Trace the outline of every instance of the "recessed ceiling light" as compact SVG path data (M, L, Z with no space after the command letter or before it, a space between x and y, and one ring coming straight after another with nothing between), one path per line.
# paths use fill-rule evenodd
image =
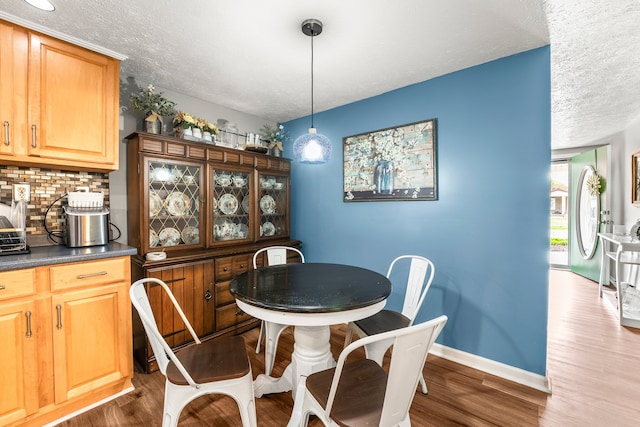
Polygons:
M26 2L35 7L42 10L47 11L54 11L55 9L54 5L49 1L47 0L25 0Z

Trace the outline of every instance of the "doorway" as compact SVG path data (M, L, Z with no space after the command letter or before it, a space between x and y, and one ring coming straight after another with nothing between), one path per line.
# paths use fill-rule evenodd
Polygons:
M569 245L568 241L569 237L569 162L566 160L552 162L551 167L550 211L550 238L549 263L551 268L562 269L569 269Z

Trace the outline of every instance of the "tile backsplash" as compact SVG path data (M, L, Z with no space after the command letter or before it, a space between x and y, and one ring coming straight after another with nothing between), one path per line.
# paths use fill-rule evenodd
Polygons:
M0 203L11 206L13 191L13 184L30 184L31 198L27 208L26 226L27 236L47 235L43 221L48 208L51 207L46 218L47 229L51 232L59 232L63 229L62 206L67 204L67 198L57 199L71 191L75 191L79 187L88 187L93 192L103 192L105 205L109 207L109 177L108 173L69 171L50 169L0 165Z

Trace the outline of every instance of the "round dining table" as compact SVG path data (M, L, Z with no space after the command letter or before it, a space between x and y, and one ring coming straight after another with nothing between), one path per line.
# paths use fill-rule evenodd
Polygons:
M262 374L254 380L254 393L257 398L269 393L292 391L294 399L299 378L335 366L335 361L330 350L330 325L345 323L362 319L372 315L383 309L391 290L391 284L388 278L374 271L354 266L325 263L298 263L263 267L240 274L231 281L230 290L235 297L238 307L246 313L265 321L294 326L294 349L290 362L279 379Z

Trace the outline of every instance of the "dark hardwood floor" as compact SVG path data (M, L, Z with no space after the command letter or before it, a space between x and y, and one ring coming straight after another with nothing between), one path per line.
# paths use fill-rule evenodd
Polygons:
M410 413L413 426L605 426L613 427L636 426L640 424L640 371L638 367L640 354L640 329L620 327L614 313L597 294L597 284L568 272L552 270L550 274L550 303L547 365L553 393L549 395L455 363L430 355L424 370L429 392L427 396L417 391ZM164 377L159 373L149 375L136 373L134 379L135 391L60 424L64 427L143 426L161 426ZM236 405L231 398L220 396L205 396L189 404L181 413L180 426L240 426L240 420ZM293 402L290 393L280 393L256 399L258 426L286 426ZM292 333L289 328L281 336L273 374L279 376L287 364L293 345ZM259 329L254 329L243 334L250 355L254 377L264 371L263 353L256 355L254 350ZM332 351L336 356L342 348L345 326L332 327ZM310 426L322 425L317 419L311 419Z

